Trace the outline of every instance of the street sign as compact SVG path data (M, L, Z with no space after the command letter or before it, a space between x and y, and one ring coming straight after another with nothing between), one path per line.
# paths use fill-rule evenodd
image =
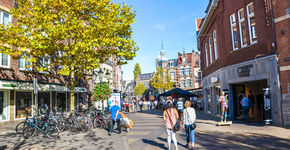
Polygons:
M38 82L37 78L34 78L33 83L34 94L37 94L38 92L38 87L37 86Z

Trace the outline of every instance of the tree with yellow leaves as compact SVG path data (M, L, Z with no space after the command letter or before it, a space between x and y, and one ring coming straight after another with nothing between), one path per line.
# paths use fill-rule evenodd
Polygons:
M6 26L0 24L0 53L8 54L14 58L24 57L28 58L34 68L40 71L46 72L46 75L56 78L70 89L71 99L71 110L74 110L74 91L75 87L78 83L79 79L84 79L86 76L112 56L116 57L118 65L124 64L129 60L133 59L136 54L137 49L136 44L132 39L132 31L131 24L133 23L136 14L131 7L125 4L115 4L108 0L18 0L18 8L14 8L10 12L14 18L14 23ZM61 77L67 76L68 82ZM44 62L42 58L49 60Z
M160 93L166 90L171 90L173 88L174 82L171 81L171 78L169 74L168 70L164 69L160 67L158 67L157 70L157 72L155 72L153 77L151 78L150 83L152 87L156 89Z

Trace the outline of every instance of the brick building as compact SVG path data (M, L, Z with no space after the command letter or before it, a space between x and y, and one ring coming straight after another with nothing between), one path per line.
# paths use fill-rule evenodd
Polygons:
M274 41L276 42L276 46L278 53L278 60L280 72L281 89L282 97L282 101L283 125L285 127L290 127L290 49L289 45L290 41L289 35L290 27L290 4L289 0L272 0L272 5L273 11L272 9L274 24L275 22L275 34Z
M192 53L185 53L185 51L182 52L184 53L178 53L177 59L167 59L165 56L165 52L163 49L160 53L160 54L156 60L156 70L158 66L164 68L162 69L167 69L170 75L171 79L171 81L175 83L175 87L177 87L186 90L193 90L201 87L201 84L199 79L198 79L200 71L200 58L198 53L193 50Z
M270 1L258 0L242 0L238 1L230 0L210 0L206 12L206 17L196 22L199 29L198 34L198 48L201 53L201 66L203 77L203 88L205 107L205 111L218 116L221 112L221 108L220 104L217 100L221 93L223 91L229 94L229 114L231 119L242 119L240 100L240 92L245 92L247 96L251 90L254 96L254 104L253 109L250 109L250 118L252 122L262 122L266 119L272 120L275 125L282 126L281 96L279 82L279 76L277 52L274 47L273 25L271 21ZM264 92L265 88L269 88L270 92L270 100L266 110L264 110ZM265 116L268 111L270 115Z

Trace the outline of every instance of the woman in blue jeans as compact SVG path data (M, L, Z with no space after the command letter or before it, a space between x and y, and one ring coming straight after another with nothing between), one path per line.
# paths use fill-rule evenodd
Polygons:
M195 109L189 106L191 106L191 101L186 101L184 105L185 108L183 112L184 124L184 128L186 132L186 136L187 144L186 143L187 148L192 149L194 149L195 144L194 129L191 128L191 126L194 122L195 124L196 118L196 116ZM190 142L190 138L191 140L191 145Z

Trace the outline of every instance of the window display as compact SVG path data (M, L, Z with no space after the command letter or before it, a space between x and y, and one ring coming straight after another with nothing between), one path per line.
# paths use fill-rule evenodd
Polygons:
M28 116L31 116L32 112L31 110L32 102L32 93L30 92L16 92L16 105L15 118L24 118Z
M9 109L8 108L8 92L2 91L0 91L0 121L3 120L8 120Z

